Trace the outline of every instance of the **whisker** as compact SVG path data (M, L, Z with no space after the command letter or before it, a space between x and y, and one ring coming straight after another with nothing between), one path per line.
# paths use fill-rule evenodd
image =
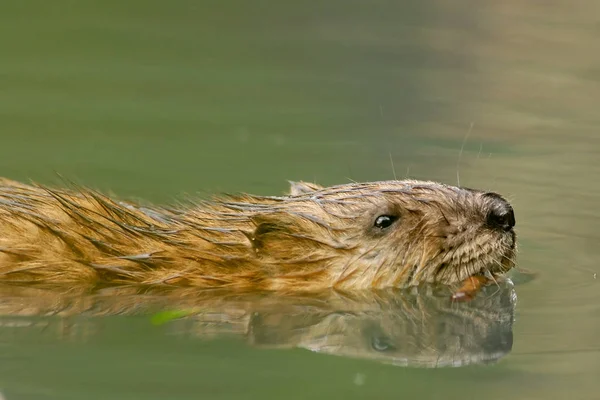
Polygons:
M463 151L464 151L464 147L474 125L474 122L471 122L470 127L468 131L463 140L459 155L457 162L457 186L460 187L460 181L459 168L462 155Z
M391 152L390 151L389 156L390 160L392 168L392 169L394 180L398 180L397 179L396 173L392 156Z
M498 288L499 288L499 285L497 281L494 277L489 268L485 267L485 272L484 276L489 279L493 281Z

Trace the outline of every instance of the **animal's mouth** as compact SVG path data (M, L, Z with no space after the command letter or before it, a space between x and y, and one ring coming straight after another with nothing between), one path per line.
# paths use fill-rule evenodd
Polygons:
M479 247L480 253L469 259L462 257L452 260L447 264L442 264L444 267L438 269L437 279L441 282L451 283L456 282L462 282L463 280L473 276L483 276L493 280L505 274L515 267L516 263L516 242L513 235L502 239L494 244L489 244Z
M509 244L495 254L491 254L488 260L483 260L483 265L477 273L484 276L493 277L500 276L508 272L516 266L516 243L513 237Z

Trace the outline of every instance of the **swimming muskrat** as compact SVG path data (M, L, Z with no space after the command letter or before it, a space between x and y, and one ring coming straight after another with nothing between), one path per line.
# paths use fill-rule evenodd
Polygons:
M468 281L474 276L492 280L513 268L516 251L515 220L512 206L499 194L415 180L356 183L327 187L292 181L290 194L285 196L236 195L201 201L178 207L148 207L113 200L93 190L78 188L60 190L38 185L28 185L0 178L0 282L83 283L95 282L182 285L204 288L225 287L240 289L284 290L353 289L414 286L424 282L450 284Z

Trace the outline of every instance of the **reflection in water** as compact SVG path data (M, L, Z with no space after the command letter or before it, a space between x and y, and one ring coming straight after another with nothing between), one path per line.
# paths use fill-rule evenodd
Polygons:
M225 293L221 291L199 291L191 289L171 289L120 287L101 288L85 293L71 293L48 288L0 286L0 319L2 336L15 329L39 327L66 340L85 339L100 334L98 317L116 315L147 315L154 324L164 325L170 334L207 339L231 335L245 339L251 346L274 348L302 348L327 354L372 360L393 365L427 367L457 366L495 362L511 351L513 318L516 298L512 281L486 287L470 302L451 302L449 288L420 287L407 291L394 290L341 293L331 291L309 295L289 295L258 293ZM157 329L149 324L148 329Z

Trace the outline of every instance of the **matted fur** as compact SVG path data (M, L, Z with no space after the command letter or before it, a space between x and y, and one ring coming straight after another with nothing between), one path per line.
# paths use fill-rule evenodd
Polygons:
M274 197L244 195L223 197L179 208L147 207L116 201L89 189L60 190L37 185L27 185L0 178L0 280L24 282L98 282L186 285L201 287L227 287L275 290L310 290L332 287L343 289L416 285L423 282L457 283L475 274L502 274L514 266L516 233L486 226L487 215L497 204L499 196L478 191L428 182L407 180L347 184L325 188L313 184L293 183L290 195ZM374 220L381 215L394 215L399 219L386 229L374 228Z

